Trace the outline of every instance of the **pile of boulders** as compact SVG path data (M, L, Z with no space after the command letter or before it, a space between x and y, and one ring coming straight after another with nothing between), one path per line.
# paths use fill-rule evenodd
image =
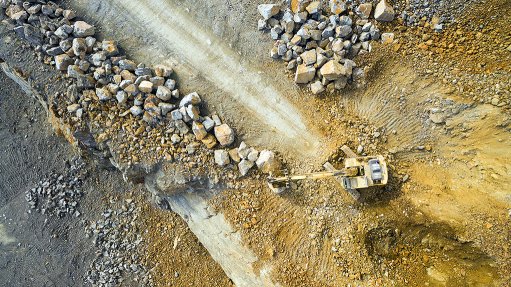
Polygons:
M394 8L385 0L381 0L374 8L371 2L357 5L350 1L332 0L328 1L292 0L288 9L277 4L262 4L258 6L258 10L263 19L258 20L258 30L269 31L272 39L277 41L269 54L274 59L281 59L287 62L287 69L295 72L294 80L298 84L307 84L314 95L326 91L342 90L347 84L364 78L364 71L352 60L357 56L371 51L370 41L376 41L383 38L376 22L389 22L394 20Z
M30 208L44 214L61 217L68 215L78 217L82 214L78 210L78 201L84 195L80 188L86 175L86 171L82 168L86 165L79 159L74 159L71 163L65 174L61 174L53 173L45 180L40 181L37 186L27 191L25 195L25 198L29 204Z
M228 149L219 149L215 150L214 155L215 163L221 166L227 166L231 164L237 165L239 171L242 176L246 176L255 165L262 172L268 174L278 171L280 168L280 162L274 153L274 152L267 150L259 151L253 147L248 147L245 142L241 142L239 147L227 150Z
M0 0L0 5L9 19L2 21L11 25L18 35L26 40L34 47L40 58L66 74L74 83L68 87L65 112L73 121L80 122L86 113L99 105L103 111L114 108L119 117L132 116L136 119L141 119L150 127L162 126L166 134L171 133L169 140L175 147L185 141L187 154L193 154L200 144L196 142L189 143L190 134L210 150L218 146L225 148L233 144L235 140L235 131L215 114L209 115L201 114L202 98L195 92L182 96L173 77L172 67L158 66L153 69L130 60L121 54L116 42L108 40L100 41L95 37L96 29L93 25L77 19L73 11L60 8L57 4L51 1L12 1ZM240 172L244 174L257 160L248 161L244 157L240 164ZM144 132L143 126L136 134Z
M52 1L23 2L19 1L3 1L1 5L18 35L27 40L44 57L45 61L54 65L56 69L66 73L68 77L75 79L76 93L67 93L73 95L70 100L71 104L67 106L67 112L80 119L92 101L103 103L112 102L125 109L121 116L131 115L141 118L151 126L155 126L167 120L172 121L177 128L185 133L191 128L197 139L203 141L210 149L219 142L223 146L231 144L234 140L234 133L230 127L220 122L218 117L201 116L199 105L202 101L198 93L191 93L182 97L174 79L171 78L173 71L170 67L158 66L152 69L142 64L138 64L119 54L119 49L115 41L99 41L94 37L96 30L94 26L79 20L75 20L75 13L70 10L64 10ZM207 133L214 130L215 137Z
M151 278L147 269L142 263L138 251L143 240L142 235L137 230L135 222L139 215L140 209L131 198L126 198L120 207L114 210L110 209L103 211L101 219L89 223L85 228L86 236L92 238L95 245L98 249L87 273L86 281L93 286L119 286L127 275L143 286L152 286L151 282Z

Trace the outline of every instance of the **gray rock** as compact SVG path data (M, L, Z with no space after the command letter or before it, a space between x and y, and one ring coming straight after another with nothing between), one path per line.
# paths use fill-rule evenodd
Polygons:
M258 11L262 17L266 20L270 19L273 16L279 13L280 11L280 5L276 4L261 4L259 5L258 6Z
M311 85L311 92L316 95L321 93L324 92L325 89L321 81L317 81L312 84Z
M167 79L164 85L166 87L170 90L174 90L176 86L176 81L172 79L168 79L168 81Z
M212 130L214 128L215 124L214 120L212 120L209 116L205 116L207 117L204 117L202 124L203 124L205 128L208 132Z
M238 150L238 154L241 159L245 159L247 158L249 153L250 153L250 149L246 144L246 143L242 141L240 145L237 150Z
M189 132L189 128L183 120L176 120L175 123L176 127L183 136Z
M247 158L248 160L254 162L258 159L259 153L255 148L250 148L250 152L248 153Z
M168 88L164 86L159 86L157 89L156 96L160 99L164 101L169 101L172 97L171 90Z
M229 164L230 162L229 154L228 151L224 150L216 150L215 149L214 154L215 163L220 166L224 166Z
M316 73L316 69L314 67L305 65L306 64L300 64L302 65L298 65L298 66L295 73L295 77L294 79L296 84L305 84L311 82L314 77Z
M176 106L172 104L168 103L162 103L164 102L158 104L159 109L160 107L161 113L164 117L165 116L170 112L175 109L176 109Z
M255 164L254 162L244 159L238 164L238 168L241 175L243 176L247 175L250 170Z
M112 95L109 90L105 87L101 88L97 88L96 90L96 94L98 97L100 101L106 101L111 99L112 97Z
M233 130L226 124L222 124L220 125L215 127L214 130L215 136L219 143L223 146L227 146L233 143L235 139L235 135Z
M131 111L132 115L136 117L142 115L144 111L143 110L140 106L135 106L137 105L130 107L130 113Z
M85 39L81 38L75 38L72 43L72 47L74 55L78 56L85 55L87 48L85 41Z
M116 98L119 104L125 104L127 102L128 98L128 96L126 92L122 91L118 91L116 94Z
M73 33L75 37L82 37L93 36L95 33L95 27L83 21L76 21L74 25L74 28Z
M183 119L183 116L180 111L176 109L176 110L171 111L171 116L172 120L179 120Z
M389 22L394 20L395 13L393 7L385 0L381 0L377 5L375 9L374 16L377 21L384 22Z
M137 67L135 62L134 62L130 60L124 59L119 61L119 68L122 70L127 70L132 72L135 71L136 67Z
M186 106L190 104L195 105L199 105L202 101L199 95L195 92L194 92L185 96L180 102L179 106L182 107Z
M62 47L55 47L51 48L47 50L46 51L47 54L51 56L56 56L60 54L62 54L65 52L60 48Z
M280 163L273 152L268 150L265 150L261 151L257 160L256 159L256 164L260 171L267 174L277 172L280 168Z

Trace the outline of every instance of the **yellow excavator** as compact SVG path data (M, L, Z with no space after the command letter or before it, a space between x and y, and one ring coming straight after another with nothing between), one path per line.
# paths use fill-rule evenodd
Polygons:
M348 193L358 200L360 196L359 189L363 189L375 186L383 186L387 184L388 178L388 172L386 163L383 156L379 155L375 156L365 156L361 157L356 155L350 148L344 145L340 148L347 156L344 162L344 169L337 170L328 162L324 164L325 172L320 172L297 175L289 175L285 172L283 176L276 177L270 176L268 179L268 184L271 190L279 194L290 188L291 182L302 180L311 180L334 177Z

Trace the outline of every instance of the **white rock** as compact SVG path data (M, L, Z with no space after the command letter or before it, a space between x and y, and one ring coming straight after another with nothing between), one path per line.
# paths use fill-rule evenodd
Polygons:
M258 158L256 162L257 166L261 172L265 173L269 173L276 172L279 168L280 170L280 163L273 152L268 150L265 150L261 151Z
M250 151L247 157L248 160L254 162L258 159L259 153L255 148L250 148Z
M164 101L168 101L170 100L172 96L171 91L170 89L164 86L159 86L157 89L156 96L160 99Z
M374 12L374 16L377 21L384 22L389 22L394 20L395 13L393 7L385 0L381 0L377 5Z
M224 166L229 164L230 162L229 154L228 151L224 150L216 150L215 149L214 154L215 163L219 165L220 166Z
M254 165L254 162L244 159L238 164L238 166L241 176L245 176Z
M195 105L199 105L202 101L199 95L195 92L194 92L185 96L180 102L179 106L182 107L186 106L190 104Z
M311 66L307 66L303 64L297 67L295 75L295 83L300 84L305 84L311 81L314 77L316 73L316 72L315 68Z
M152 83L149 81L142 81L139 85L138 90L144 93L151 93L153 89L153 83Z
M73 32L76 37L82 37L93 36L95 33L95 27L83 21L76 21L74 25L74 29Z
M223 125L216 126L214 129L215 136L220 144L223 146L227 146L233 143L235 139L235 135L233 130L226 124L221 124Z
M280 12L280 5L276 4L260 4L258 7L258 11L264 19L264 20L268 20L269 19Z

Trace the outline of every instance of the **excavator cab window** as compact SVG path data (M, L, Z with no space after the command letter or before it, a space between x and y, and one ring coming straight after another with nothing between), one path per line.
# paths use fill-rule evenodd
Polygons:
M380 163L378 159L372 159L368 161L371 173L371 178L374 182L379 183L381 182L383 178L382 169Z

